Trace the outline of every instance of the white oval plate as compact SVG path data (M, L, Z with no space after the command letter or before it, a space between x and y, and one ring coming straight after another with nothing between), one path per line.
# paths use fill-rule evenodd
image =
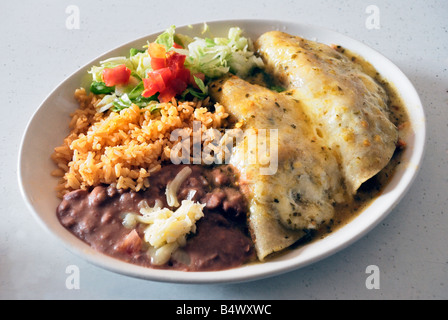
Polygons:
M130 42L108 52L88 63L61 83L44 101L36 111L28 125L21 144L18 167L18 178L22 194L30 210L39 223L54 236L58 241L75 254L98 266L114 272L134 277L156 281L183 283L219 283L240 282L258 279L283 273L309 265L333 254L353 243L375 227L380 221L384 219L399 202L407 191L416 176L423 157L425 144L425 118L423 108L416 90L404 74L390 61L382 55L363 44L339 33L318 27L289 22L257 20L208 21L211 31L217 36L225 36L230 27L239 26L244 30L245 34L255 40L262 33L272 30L279 30L328 44L338 44L362 56L374 66L389 82L393 83L403 99L412 123L413 133L407 140L407 147L403 156L403 161L396 174L379 197L353 221L323 239L303 246L264 263L249 264L235 269L213 272L186 272L145 268L120 261L97 252L69 232L59 223L55 212L60 200L55 195L54 188L58 181L49 175L55 166L50 159L54 147L61 144L68 131L69 114L79 106L73 97L74 90L85 82L89 68L100 61L113 56L126 55L131 47L142 47L148 40L153 41L158 33ZM203 23L177 28L177 32L190 35L201 35Z

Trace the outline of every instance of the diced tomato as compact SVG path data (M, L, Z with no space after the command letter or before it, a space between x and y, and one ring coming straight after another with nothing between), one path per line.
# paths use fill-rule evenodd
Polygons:
M173 78L178 78L187 83L189 82L190 78L190 70L186 68L185 68L184 64L186 59L186 56L172 51L168 53L167 62L168 67L172 70L173 74Z
M176 43L173 43L173 48L182 49L184 48L180 45Z
M176 77L181 80L187 84L188 84L190 80L191 74L190 70L186 68L185 68L177 71Z
M148 52L151 58L155 57L158 58L166 58L166 49L164 45L153 42L154 43L150 43L148 47Z
M167 65L166 60L164 57L163 59L157 58L151 58L151 66L153 70L157 70L163 68L165 68Z
M106 86L111 87L115 86L116 85L124 85L128 83L130 78L131 72L131 70L127 68L124 64L123 64L113 68L107 68L103 70L102 75L102 79Z
M158 97L159 101L163 103L169 102L172 98L176 96L177 93L176 92L173 87L170 87L165 90L161 92L160 93Z
M158 79L158 77L154 76L148 74L148 78L143 79L143 88L144 86L145 90L143 90L142 95L143 97L148 98L165 89L165 85L162 81L162 86Z
M156 70L167 67L167 60L166 55L167 55L165 46L155 43L151 43L148 48L148 52L151 58L151 66L153 70Z
M154 71L153 74L160 75L166 87L167 86L168 86L170 82L173 77L173 74L170 68L166 67L167 68L162 68Z
M151 66L153 70L156 70L167 67L166 66L166 59L152 58L151 61Z
M167 66L171 68L179 69L184 68L184 64L186 59L186 56L178 53L174 51L170 51L167 55Z
M151 57L152 67L153 71L149 72L147 78L143 79L144 89L142 96L147 97L152 96L158 92L159 94L158 98L160 102L169 102L172 98L186 90L193 78L189 69L185 67L186 56L173 51L166 52L165 46L153 43L148 46L148 51ZM202 73L199 77L205 79ZM180 47L182 46L176 45L173 47Z
M153 72L151 76L152 80L156 83L158 87L160 92L165 90L167 88L167 84L164 79L161 73L155 72Z
M165 85L162 77L153 73L149 73L147 78L143 79L144 89L145 89L142 93L143 98L144 97L150 97L159 92L165 89Z
M179 94L186 90L188 85L186 82L178 78L175 78L174 80L173 78L170 84L170 87L173 88L177 95L178 94Z
M159 89L155 83L153 83L151 79L147 78L146 78L144 79L143 80L144 86L144 90L141 95L144 97L148 98L154 95L158 92L159 92Z

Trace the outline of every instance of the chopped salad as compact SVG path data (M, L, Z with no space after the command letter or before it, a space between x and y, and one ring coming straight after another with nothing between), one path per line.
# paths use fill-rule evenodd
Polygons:
M117 112L134 104L142 108L150 106L156 109L158 103L168 102L175 98L185 100L193 98L203 99L208 96L208 82L229 73L242 77L247 77L254 68L263 68L263 61L254 54L252 40L242 35L242 30L238 27L233 27L229 29L227 37L202 38L198 37L191 38L181 34L176 34L176 26L171 26L153 42L149 42L141 48L131 48L128 57L123 56L110 58L100 62L100 66L93 66L89 72L93 78L89 90L95 94L105 94L96 107L99 112L110 110Z

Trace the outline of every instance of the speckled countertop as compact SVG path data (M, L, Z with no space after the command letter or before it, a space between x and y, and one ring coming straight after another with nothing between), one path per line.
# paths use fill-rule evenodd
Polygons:
M210 2L191 0L185 6L183 1L158 2L156 13L148 1L68 1L23 1L3 1L0 5L1 45L0 56L2 111L0 130L1 151L0 156L0 298L5 299L328 299L448 299L448 293L448 138L448 21L448 1L405 1L365 0L341 1L229 0L224 4L214 5ZM401 68L418 90L425 109L428 127L426 156L419 174L406 196L387 218L370 233L346 249L317 263L289 273L248 283L220 285L185 285L160 283L130 278L103 270L66 251L35 222L22 199L17 182L18 147L26 125L36 108L54 87L78 68L102 53L123 43L166 28L170 24L182 25L212 20L246 18L272 19L302 22L332 29L365 43L383 54ZM66 285L66 268L70 265L78 266L82 275L79 290L69 290ZM370 290L366 286L366 268L370 265L379 266L381 288ZM79 8L79 30L66 27L70 4ZM372 28L368 6L375 6L379 11L379 28Z

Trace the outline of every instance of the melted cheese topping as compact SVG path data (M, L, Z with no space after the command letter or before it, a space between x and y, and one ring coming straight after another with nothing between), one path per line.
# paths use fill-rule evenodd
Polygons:
M333 48L320 43L289 35L282 32L273 31L263 34L256 42L257 49L263 58L269 70L279 82L290 90L287 94L302 102L303 109L312 121L315 129L335 152L340 159L342 169L348 189L354 194L364 182L379 172L390 160L395 150L398 137L398 130L389 119L388 97L383 87L363 71L361 66Z
M256 248L260 258L290 245L304 235L303 229L316 229L322 224L331 220L334 214L333 203L344 200L344 190L341 176L336 158L320 138L311 130L308 117L303 113L299 102L284 95L260 86L251 84L236 77L220 80L211 85L210 92L213 98L225 106L227 111L243 124L241 128L247 131L253 130L255 137L247 135L235 146L230 161L240 172L242 187L246 189L246 194L250 201L250 227L256 241ZM258 154L261 147L270 150L271 155L276 154L269 159L276 162L276 170L265 174L261 172L273 163L266 164L261 161L252 163L248 161L251 154ZM275 139L259 132L268 132L272 129L277 131Z

